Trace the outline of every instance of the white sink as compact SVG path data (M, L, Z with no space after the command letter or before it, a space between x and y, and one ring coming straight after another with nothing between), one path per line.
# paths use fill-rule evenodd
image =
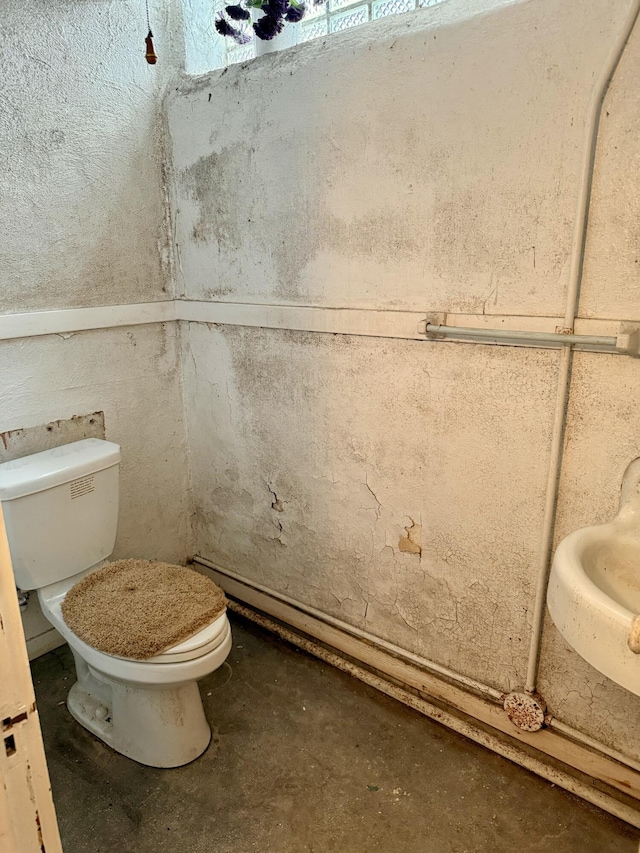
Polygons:
M554 556L547 596L547 604L554 623L567 642L591 665L610 679L635 694L640 696L640 655L633 652L628 644L632 623L640 611L640 457L629 465L623 479L619 512L610 523L583 528L567 536L559 545Z

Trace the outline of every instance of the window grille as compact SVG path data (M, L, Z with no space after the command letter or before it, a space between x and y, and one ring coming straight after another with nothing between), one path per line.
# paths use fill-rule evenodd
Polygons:
M297 36L294 42L302 43L338 32L375 20L420 8L437 5L445 0L362 0L329 0L322 6L314 7L309 0L309 6L303 22L294 26ZM237 45L228 39L224 39L216 33L213 26L215 15L233 0L185 0L185 20L193 29L192 39L187 38L187 43L191 42L191 51L196 50L196 33L198 41L204 38L216 40L218 44L202 48L206 54L187 64L189 73L203 73L208 70L246 61L256 56L256 36L247 45ZM195 23L191 25L189 15L193 16Z

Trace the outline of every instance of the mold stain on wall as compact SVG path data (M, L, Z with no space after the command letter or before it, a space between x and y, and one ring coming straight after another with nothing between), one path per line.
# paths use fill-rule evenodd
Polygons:
M166 104L172 136L182 289L187 298L348 308L428 310L537 317L562 315L587 108L592 87L629 5L621 0L604 10L576 2L450 3L416 12L182 84ZM436 344L194 324L185 329L185 390L193 468L195 548L204 558L500 690L523 687L529 643L558 364L557 352L460 344ZM626 167L640 156L633 95L640 57L638 31L625 52L609 95L598 149L583 288L585 317L637 315L634 289L637 198ZM584 353L575 359L558 514L557 535L607 516L616 499L621 467L639 453L628 391L639 383L631 361ZM612 747L638 756L631 723L637 700L616 689L613 707L598 673L576 665L551 623L546 625L540 683L552 713ZM603 435L601 411L614 412Z
M198 551L213 561L433 659L507 688L518 681L525 664L528 609L542 503L540 498L521 519L517 483L535 479L542 498L546 470L537 461L546 458L556 354L522 350L516 364L510 351L482 347L482 356L466 347L445 348L429 344L224 326L211 329L191 323L188 343L194 359L187 377L189 425L197 512L195 532ZM480 378L494 382L497 397L486 400ZM537 403L524 415L523 402L531 392ZM517 577L518 592L504 586L507 576ZM492 631L479 625L488 611L492 614ZM207 365L205 380L193 365ZM532 448L524 457L519 451L521 445ZM481 568L491 564L490 576Z

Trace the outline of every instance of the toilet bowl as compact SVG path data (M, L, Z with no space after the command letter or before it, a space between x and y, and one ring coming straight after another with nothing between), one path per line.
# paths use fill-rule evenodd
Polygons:
M223 664L231 649L231 630L225 611L195 634L152 657L142 660L113 656L91 646L78 637L63 620L62 603L68 591L85 576L100 569L113 549L117 523L119 446L96 439L89 439L0 465L0 494L16 582L21 589L36 590L43 614L69 644L75 660L77 679L66 700L70 713L84 727L121 754L145 765L167 768L181 766L197 758L209 745L211 731L204 712L197 682Z
M38 590L38 597L43 614L69 644L75 660L77 679L67 697L67 708L77 721L115 750L138 762L149 766L166 768L181 766L197 758L209 746L211 731L205 716L197 682L220 667L231 650L231 629L225 612L196 634L155 656L144 660L117 657L93 648L74 634L63 620L61 605L68 590L89 572L81 574Z

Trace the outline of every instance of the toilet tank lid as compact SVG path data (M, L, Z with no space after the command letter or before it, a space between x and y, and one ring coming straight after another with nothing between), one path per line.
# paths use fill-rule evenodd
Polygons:
M118 464L121 458L120 446L114 443L94 438L89 438L0 464L0 501L8 501L49 489L54 487L100 471Z

